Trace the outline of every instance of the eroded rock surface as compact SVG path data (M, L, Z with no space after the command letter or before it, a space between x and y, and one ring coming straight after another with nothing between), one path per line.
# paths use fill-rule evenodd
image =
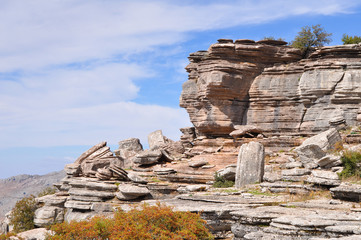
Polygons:
M189 74L188 81L184 83L179 106L186 108L198 134L216 137L227 135L235 129L235 125L254 125L272 134L312 134L326 130L330 127L342 128L347 125L354 125L361 120L359 106L361 99L361 44L345 45L319 48L306 59L301 60L301 54L297 49L267 41L238 40L234 41L219 42L210 46L207 51L199 51L189 55L190 64L186 68Z

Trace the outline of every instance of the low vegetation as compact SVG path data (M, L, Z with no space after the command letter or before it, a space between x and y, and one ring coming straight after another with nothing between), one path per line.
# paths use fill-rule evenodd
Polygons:
M95 217L90 220L78 222L73 221L69 223L66 222L54 225L50 228L55 233L47 239L49 240L86 239L119 239L134 240L149 239L178 240L187 239L191 240L202 239L206 240L214 238L207 228L205 221L201 219L199 214L187 212L177 212L166 206L159 204L156 206L142 205L140 209L134 208L128 212L117 210L113 218Z
M342 156L341 157L342 164L344 168L342 172L339 174L341 178L345 179L346 178L355 177L360 178L361 176L361 151L344 151Z
M227 180L222 176L221 176L217 173L215 173L214 177L215 179L213 185L214 188L224 188L233 187L235 183L232 181Z
M10 216L10 223L14 228L14 232L20 232L30 230L34 228L34 218L35 214L36 206L35 196L31 195L31 196L23 198L16 203L14 208L12 210Z

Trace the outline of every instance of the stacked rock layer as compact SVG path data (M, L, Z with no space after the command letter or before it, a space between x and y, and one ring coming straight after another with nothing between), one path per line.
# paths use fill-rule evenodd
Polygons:
M236 125L254 125L272 134L312 134L326 130L331 126L335 127L349 125L355 125L360 111L361 95L361 44L317 48L307 59L301 59L301 54L299 50L285 45L283 41L264 41L238 40L234 41L221 39L218 43L211 45L208 51L200 51L189 55L190 63L186 68L189 73L189 80L184 83L182 94L180 98L180 106L187 110L198 135L204 135L214 137L227 135L234 130Z

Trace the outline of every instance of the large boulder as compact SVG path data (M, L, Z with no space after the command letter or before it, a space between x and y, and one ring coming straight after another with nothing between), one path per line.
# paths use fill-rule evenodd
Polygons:
M128 184L123 184L118 187L119 192L117 192L116 197L120 200L131 200L136 199L143 196L147 195L150 193L148 189L145 187L141 187Z
M183 153L184 153L184 148L182 142L178 141L174 141L164 136L161 130L158 130L153 132L148 135L148 139L149 149L152 150L161 150L164 158L168 161L172 161L181 158Z
M262 182L264 173L264 163L265 151L263 145L257 142L250 142L241 146L239 151L237 165L235 181L235 186L238 188L242 187L248 184L252 184L258 182Z
M158 161L162 156L162 152L159 150L146 150L144 151L139 153L133 158L133 162L136 164L143 165L150 165L158 162Z
M18 233L15 239L14 237L14 240L18 239L27 240L45 240L50 233L51 235L51 231L46 229L47 228L38 228L34 229L19 233L19 235Z
M237 166L236 164L233 164L229 165L224 168L217 171L218 176L230 181L235 181L236 171Z
M37 209L35 212L34 222L35 226L40 227L45 227L55 223L60 223L64 221L64 208L60 207L50 206L44 206L44 207Z
M339 144L342 146L342 140L340 135L335 128L331 128L331 129L316 135L305 140L300 146L295 149L301 160L304 166L312 168L317 167L317 163L319 159L325 157L328 151L334 148Z
M143 147L139 139L135 138L131 138L129 139L123 140L119 142L119 147L118 149L114 151L115 155L120 156L123 160L124 158L124 168L128 168L133 166L132 158L137 154L142 151L143 151Z

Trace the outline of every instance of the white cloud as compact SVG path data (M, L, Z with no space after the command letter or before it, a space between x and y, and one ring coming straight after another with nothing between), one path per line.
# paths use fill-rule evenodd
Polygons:
M202 5L194 1L188 5L177 3L177 1L109 1L87 0L73 1L69 0L59 1L36 0L30 1L10 0L12 1L2 1L2 7L0 11L0 32L3 33L0 39L0 71L11 71L19 69L32 69L54 64L64 64L95 59L109 58L117 54L140 52L155 46L166 44L172 44L182 39L182 34L191 31L198 31L229 27L242 24L260 23L289 16L304 14L321 14L325 15L348 12L358 1L331 1L327 0L315 1L286 1L282 0L272 1L267 0L257 1L212 1Z

